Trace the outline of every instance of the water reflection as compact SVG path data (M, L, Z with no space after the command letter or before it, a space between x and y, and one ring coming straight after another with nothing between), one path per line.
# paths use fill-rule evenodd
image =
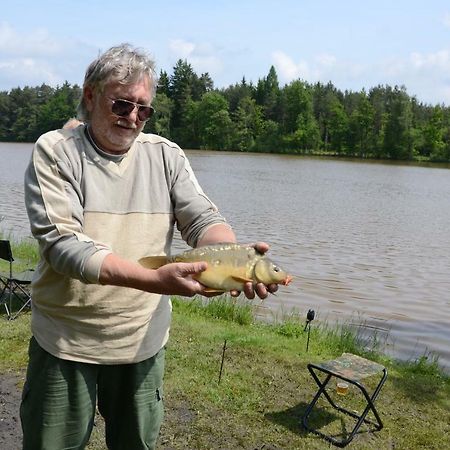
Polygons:
M23 176L31 154L31 144L0 143L0 159L1 163L0 174L0 229L5 235L13 237L23 237L30 234L28 218L26 214L23 196Z
M304 315L309 308L315 308L317 320L348 323L356 329L376 332L380 342L385 342L387 351L404 359L414 358L430 350L441 355L440 362L450 368L450 310L449 306L450 236L447 229L450 222L450 173L448 169L284 156L191 151L188 155L201 184L235 229L241 242L268 241L271 245L271 257L294 274L294 282L289 286L280 288L278 295L266 300L259 310L270 317L293 309ZM1 215L6 216L4 223L20 235L28 235L28 226L22 199L22 178L31 147L28 143L23 147L0 144L2 159L7 166L0 174ZM175 252L186 247L177 236L174 246Z

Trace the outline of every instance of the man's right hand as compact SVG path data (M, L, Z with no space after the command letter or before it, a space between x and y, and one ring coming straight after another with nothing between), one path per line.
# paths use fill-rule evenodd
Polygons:
M196 280L194 276L206 270L207 266L207 262L181 263L173 263L165 265L157 269L146 269L139 264L122 258L115 254L111 253L104 258L100 272L99 283L107 285L113 285L132 288L148 292L171 295L177 295L189 297L196 295L211 297L220 294L209 292L208 288Z
M172 263L163 266L155 270L162 290L157 293L172 295L179 295L189 297L196 295L201 295L209 297L219 294L215 293L211 293L207 291L208 288L195 279L194 276L199 274L206 270L207 266L207 262L196 262L194 263Z

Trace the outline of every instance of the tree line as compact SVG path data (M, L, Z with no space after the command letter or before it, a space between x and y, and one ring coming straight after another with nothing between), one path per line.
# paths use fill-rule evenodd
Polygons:
M156 133L175 141L183 148L301 154L325 154L366 158L409 160L421 159L440 162L450 162L450 108L443 104L435 105L424 104L408 94L404 86L381 85L359 92L338 90L331 82L311 84L298 79L280 87L275 67L271 67L267 75L254 84L245 80L225 88L217 89L208 73L198 75L186 60L178 60L171 75L164 71L160 71L157 95L153 103L156 112L143 131ZM26 87L0 92L0 141L13 142L33 142L44 132L61 127L68 118L75 116L77 103L81 95L81 87L67 83L55 88L44 84L38 87Z

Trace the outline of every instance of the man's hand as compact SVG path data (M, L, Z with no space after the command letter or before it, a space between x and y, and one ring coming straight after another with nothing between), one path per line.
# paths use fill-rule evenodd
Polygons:
M269 294L273 294L279 289L277 284L264 285L263 283L257 283L255 286L250 282L247 283L245 283L243 292L248 299L254 299L256 295L260 298L263 299L267 298ZM258 242L252 245L258 252L262 253L266 253L269 249L269 245L264 242ZM229 293L234 297L240 296L241 291L234 290Z
M208 292L208 288L195 279L194 276L198 275L207 269L207 262L196 262L194 263L173 263L165 265L156 270L157 277L160 288L157 292L162 294L175 295L179 295L189 297L196 295L211 297L220 294Z
M102 265L99 280L100 284L121 286L132 288L148 292L171 295L178 295L191 297L197 294L209 297L219 294L209 292L208 288L197 281L194 276L206 270L207 266L207 262L183 263L173 263L165 265L157 269L146 269L139 264L122 258L114 254L110 254L105 257Z

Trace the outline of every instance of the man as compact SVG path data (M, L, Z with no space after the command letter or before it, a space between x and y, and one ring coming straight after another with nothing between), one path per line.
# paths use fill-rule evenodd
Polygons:
M29 351L29 364L21 408L24 450L84 448L92 430L96 402L106 424L106 440L109 448L134 450L154 448L163 415L162 386L164 363L164 347L168 339L171 311L168 295L208 295L204 287L193 277L207 268L206 263L173 263L154 270L145 269L136 262L143 256L169 253L175 224L186 242L194 247L220 242L236 242L234 232L201 189L182 150L175 144L159 136L140 133L153 111L151 106L157 83L153 62L142 52L126 44L109 49L87 68L78 118L85 124L45 133L37 142L25 178L25 197L32 231L39 243L41 258L33 284L32 338ZM246 284L245 294L252 299L257 293L262 299L277 287ZM267 251L267 244L258 244L260 250Z

